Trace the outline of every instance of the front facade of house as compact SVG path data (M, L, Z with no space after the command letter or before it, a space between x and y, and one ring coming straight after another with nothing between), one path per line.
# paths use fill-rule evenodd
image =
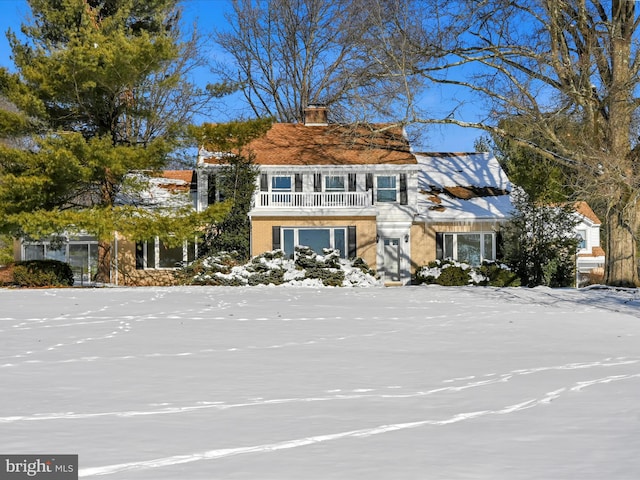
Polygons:
M305 245L320 253L324 247L337 249L344 258L360 257L380 275L386 285L404 285L410 283L412 273L432 260L448 258L474 265L499 258L499 234L501 225L509 219L513 208L510 197L513 186L495 158L485 153L413 153L403 129L387 124L352 126L328 124L325 108L316 106L307 110L307 122L300 124L274 124L266 135L248 144L258 171L252 207L250 211L252 257L278 248L292 258L298 245ZM146 177L150 187L130 198L123 194L122 203L147 208L183 207L187 204L199 212L221 199L217 183L225 157L200 149L195 170L168 171ZM111 282L120 285L172 284L174 270L198 258L196 239L181 246L165 246L160 238L151 238L143 242L131 242L114 232ZM96 268L97 240L83 237L64 241L22 242L17 246L16 259L53 258L69 261L77 271L77 283L90 283ZM604 264L604 254L599 244L599 220L583 201L575 207L582 221L577 230L584 240L578 255L579 282Z
M307 245L319 253L324 248L337 248L343 257L360 257L379 272L387 283L408 283L411 275L411 228L416 213L418 166L403 129L387 125L375 125L357 128L327 124L325 110L317 107L306 113L313 120L302 124L275 124L264 137L253 141L249 146L259 170L253 206L249 214L251 222L251 254L255 255L275 249L282 249L287 256L293 256L295 245ZM218 162L215 156L201 150L198 161L199 209L210 203Z
M281 248L287 256L293 256L296 245L306 245L318 252L327 247L338 249L343 257L360 257L379 273L386 285L402 285L410 283L412 272L434 260L448 258L473 265L500 258L500 227L510 218L513 208L510 196L513 186L496 159L487 153L414 153L403 131L388 125L374 125L358 128L328 124L323 107L313 107L306 111L309 120L303 124L275 124L267 134L249 145L259 170L251 212L251 256ZM577 231L585 240L579 251L577 266L583 276L602 266L604 253L599 245L599 220L583 201L575 208L582 221ZM204 208L215 199L215 178L220 158L201 149L198 159L198 209Z

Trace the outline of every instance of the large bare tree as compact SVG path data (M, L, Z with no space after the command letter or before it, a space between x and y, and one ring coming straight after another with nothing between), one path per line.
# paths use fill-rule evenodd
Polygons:
M410 78L418 77L427 83L444 85L476 106L477 117L464 119L454 105L445 119L414 109L404 120L409 123L438 123L480 128L532 149L547 158L573 169L581 186L580 195L603 206L606 230L606 283L613 285L639 285L637 255L640 220L640 171L637 116L640 103L639 19L634 0L464 0L444 2L432 0L386 2L378 0L388 13L375 32L380 38L367 46L373 51L389 44L387 38L400 38L409 47L411 60L422 50L422 60L407 67L399 62L387 61L387 75L398 75L401 69ZM527 132L501 129L499 119L518 118ZM405 5L396 11L388 5ZM408 17L404 7L413 9ZM395 49L386 58L393 60Z
M321 103L331 107L329 112L335 120L355 120L387 117L400 98L414 90L405 88L408 77L381 75L386 68L378 58L369 56L370 51L361 48L364 39L369 37L368 29L375 23L366 18L374 12L370 7L375 6L364 0L232 0L233 10L228 16L228 25L216 34L216 41L229 55L230 61L220 62L214 72L222 82L238 85L254 116L270 116L280 122L302 121L305 107L310 104Z

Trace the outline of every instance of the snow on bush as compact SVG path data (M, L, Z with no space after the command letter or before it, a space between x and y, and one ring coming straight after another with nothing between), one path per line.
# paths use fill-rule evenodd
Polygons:
M317 287L328 286L359 287L382 286L381 282L373 271L359 258L346 260L340 258L339 251L331 249L323 249L323 256L313 252L309 247L296 247L295 259L286 259L283 250L270 251L253 258L246 264L239 264L234 253L223 252L200 260L185 270L186 283L198 285L250 286L259 285L283 285Z
M431 262L417 270L413 278L413 284L436 284L448 286L478 285L485 286L520 286L520 279L506 265L493 262L484 262L480 267L473 267L468 264L455 261L451 259L445 259Z

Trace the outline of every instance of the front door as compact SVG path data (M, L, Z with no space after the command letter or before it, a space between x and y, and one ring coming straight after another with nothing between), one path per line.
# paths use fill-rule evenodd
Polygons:
M400 238L384 238L384 263L383 268L385 281L400 281Z

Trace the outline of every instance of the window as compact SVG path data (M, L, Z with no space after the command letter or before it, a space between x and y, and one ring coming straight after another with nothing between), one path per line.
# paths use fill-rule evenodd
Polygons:
M347 227L332 227L330 228L282 228L282 235L283 242L282 247L287 258L294 258L295 246L307 246L317 253L321 255L324 248L330 248L340 250L340 258L346 258L347 254Z
M67 244L52 243L47 245L46 253L45 258L51 260L55 260L63 262L66 262L67 252L66 253L67 248Z
M92 282L97 271L98 247L98 242L93 237L87 236L79 236L79 237L48 239L44 241L38 242L23 243L22 250L22 258L25 260L40 260L47 259L56 260L68 263L71 267L76 283Z
M290 192L292 191L292 180L291 176L273 176L271 179L271 190L270 201L274 205L289 205L291 202L291 196Z
M587 248L587 231L583 229L579 229L581 230L577 230L578 244L577 248L580 250L583 250Z
M184 246L173 247L166 245L161 239L158 243L158 248L159 252L158 259L158 264L159 268L173 268L182 266L184 259Z
M197 244L193 242L186 242L178 246L170 246L157 237L155 239L136 243L136 269L171 269L178 268L196 258L197 254Z
M376 196L376 201L381 203L386 202L396 202L397 198L397 190L396 186L397 180L395 174L390 176L376 176L376 185L377 189Z
M325 192L345 192L345 176L325 176Z
M485 260L491 261L495 260L496 253L495 238L495 233L446 233L442 235L442 258L450 258L460 262L467 263L474 266L480 265Z
M271 178L271 188L272 192L291 192L292 186L291 176L275 176Z
M31 244L27 245L24 245L24 251L23 260L40 260L44 259L44 248L45 248L44 244Z

